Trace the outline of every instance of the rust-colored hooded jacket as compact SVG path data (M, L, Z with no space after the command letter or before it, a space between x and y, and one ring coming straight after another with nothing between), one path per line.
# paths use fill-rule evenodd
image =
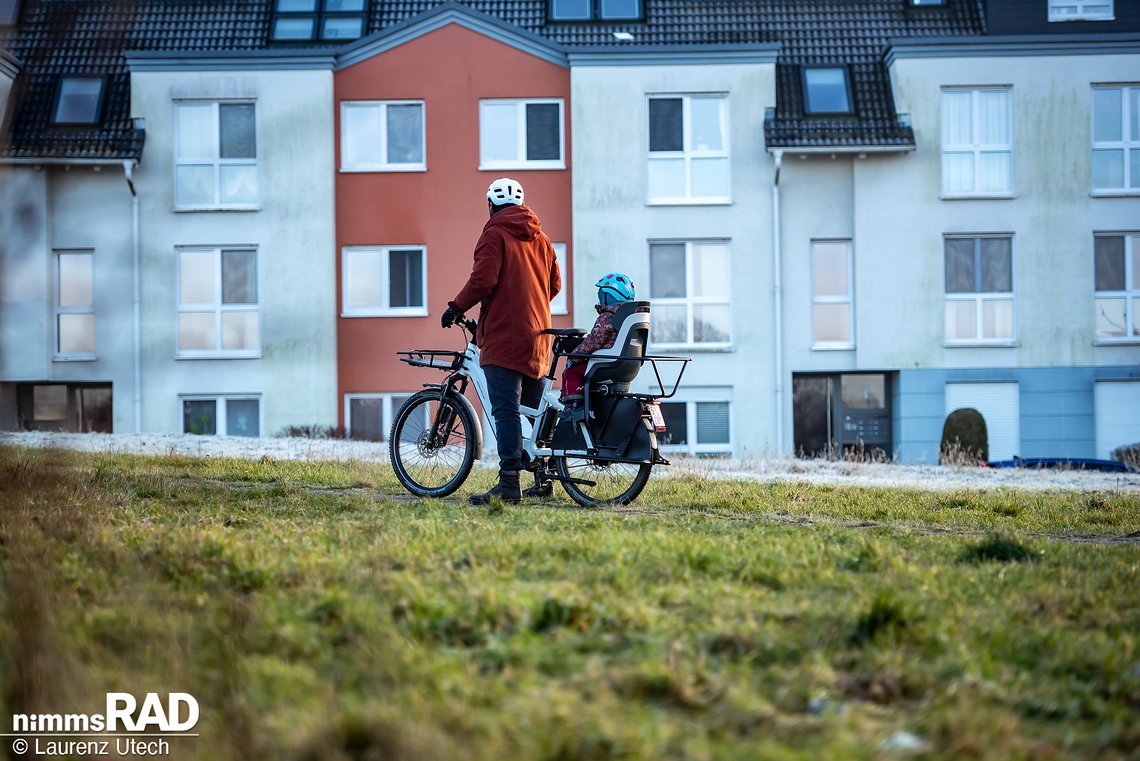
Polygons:
M505 367L535 379L541 377L549 368L552 337L540 333L551 326L550 301L561 290L561 276L550 239L542 230L538 217L527 206L510 206L497 212L489 219L475 248L473 268L468 281L451 304L465 313L477 303L481 304L476 340L481 352L481 364Z

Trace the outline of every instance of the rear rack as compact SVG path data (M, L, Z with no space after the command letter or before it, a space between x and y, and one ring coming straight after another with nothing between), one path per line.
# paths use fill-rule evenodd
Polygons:
M412 350L410 351L400 351L396 352L400 360L412 366L432 368L447 371L454 371L459 369L462 365L464 354L456 351L442 350Z

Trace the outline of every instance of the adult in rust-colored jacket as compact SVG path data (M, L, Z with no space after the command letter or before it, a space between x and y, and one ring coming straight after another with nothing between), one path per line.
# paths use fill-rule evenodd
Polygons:
M521 185L508 177L493 181L487 192L489 218L475 247L473 268L467 283L450 303L440 323L446 328L477 304L481 304L476 339L488 385L500 461L498 485L487 493L471 496L472 503L483 504L495 496L512 503L522 499L517 472L522 468L521 455L522 440L519 406L524 386L534 386L549 367L552 337L541 332L551 326L550 301L561 290L561 277L551 241L543 231L537 215L523 204L524 195Z

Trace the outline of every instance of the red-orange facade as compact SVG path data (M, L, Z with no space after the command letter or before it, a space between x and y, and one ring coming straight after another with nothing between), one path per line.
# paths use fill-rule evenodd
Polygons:
M570 147L570 70L453 22L336 72L334 84L337 142L336 217L337 234L338 370L341 425L348 425L346 395L408 393L441 378L443 373L410 367L398 361L395 352L413 348L462 348L458 329L440 329L439 316L465 282L471 268L473 247L487 219L485 187L498 176L512 176L523 184L527 203L539 216L551 240L565 244L567 266L563 273L564 289L570 289L573 252ZM486 99L553 100L561 102L563 169L480 169L480 102ZM346 316L344 255L347 247L423 247L427 316ZM364 102L422 102L424 169L413 171L345 171L342 123L345 105ZM571 316L555 316L555 326L571 326Z

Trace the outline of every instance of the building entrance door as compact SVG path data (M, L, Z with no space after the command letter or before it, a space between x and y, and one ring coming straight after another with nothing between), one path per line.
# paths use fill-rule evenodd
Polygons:
M889 382L886 373L852 373L848 374L793 374L793 417L795 454L805 457L836 457L851 453L891 455L891 414L889 400Z

